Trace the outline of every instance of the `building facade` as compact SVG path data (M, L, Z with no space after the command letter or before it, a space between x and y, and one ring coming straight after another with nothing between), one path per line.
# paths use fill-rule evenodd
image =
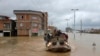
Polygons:
M16 23L15 25L14 20L12 20L7 16L0 15L0 37L7 36L14 36L14 33L16 35L15 29ZM15 26L12 26L13 25Z
M14 12L16 16L17 20L16 18L16 22L17 26L16 25L17 31L17 35L20 36L29 36L38 35L42 35L42 33L44 33L47 29L48 22L47 24L48 18L47 19L48 15L47 12L36 11L28 10L14 10Z

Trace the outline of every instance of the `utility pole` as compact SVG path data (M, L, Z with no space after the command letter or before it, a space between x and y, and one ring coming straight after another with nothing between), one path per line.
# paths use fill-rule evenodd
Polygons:
M74 40L75 38L75 33L76 29L75 26L75 22L76 14L75 16L76 12L77 11L80 9L71 9L74 13Z
M12 34L11 35L12 29L12 21L10 19L10 38Z
M67 28L70 27L68 25L68 21L71 19L66 19L67 23L67 25L66 30L68 33L67 29L68 30Z
M67 23L67 28L68 26L68 21L71 19L66 19Z
M82 35L82 30L83 32L82 27L82 18L80 21L80 29L81 27L80 31L80 35Z

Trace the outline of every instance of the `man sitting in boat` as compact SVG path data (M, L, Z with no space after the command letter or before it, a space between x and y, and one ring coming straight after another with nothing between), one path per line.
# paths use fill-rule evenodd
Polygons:
M56 36L61 37L66 41L68 41L68 35L64 33L61 32L61 30L55 30L53 36L54 38Z
M60 30L54 30L54 32L52 33L52 36L49 35L49 36L47 35L47 38L49 38L48 40L50 41L47 41L47 43L46 43L46 48L47 48L47 50L51 50L51 51L68 51L68 50L71 50L71 49L68 43L68 35L64 33L62 33ZM49 37L50 37L50 38Z
M68 41L68 35L64 33L62 33L61 37L63 37L65 41L69 42Z
M46 42L46 46L52 38L52 34L49 32L48 32L44 34L44 39Z
M68 35L64 33L61 32L61 30L57 30L55 29L53 33L49 32L45 33L44 39L46 42L46 46L51 40L51 39L55 38L59 39L63 39L64 41L68 42Z

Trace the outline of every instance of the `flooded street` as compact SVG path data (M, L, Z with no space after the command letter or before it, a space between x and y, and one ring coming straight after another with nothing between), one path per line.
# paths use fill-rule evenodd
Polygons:
M77 37L74 38L72 33L68 33L69 35L69 42L71 46L72 50L71 52L62 53L58 53L50 52L46 51L44 39L43 41L43 37L31 37L33 38L25 37L17 37L9 38L11 37L0 38L0 56L100 56L100 43L99 45L100 39L100 35L98 34L81 34L83 35L78 34L74 35ZM96 44L96 46L93 46L94 41Z

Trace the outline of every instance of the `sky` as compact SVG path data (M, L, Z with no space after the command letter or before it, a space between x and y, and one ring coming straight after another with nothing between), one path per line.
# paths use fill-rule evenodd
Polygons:
M39 11L48 12L48 24L51 25L55 26L59 29L63 30L67 27L72 27L73 29L74 25L73 27L74 23L74 11L70 10L73 9L77 9L79 10L75 11L75 27L76 29L80 29L81 22L80 24L81 20L82 22L82 27L83 29L94 28L100 28L100 0L0 0L0 15L5 15L11 17L11 19L16 19L16 17L13 12L13 10L34 10ZM68 22L68 26L67 24Z

